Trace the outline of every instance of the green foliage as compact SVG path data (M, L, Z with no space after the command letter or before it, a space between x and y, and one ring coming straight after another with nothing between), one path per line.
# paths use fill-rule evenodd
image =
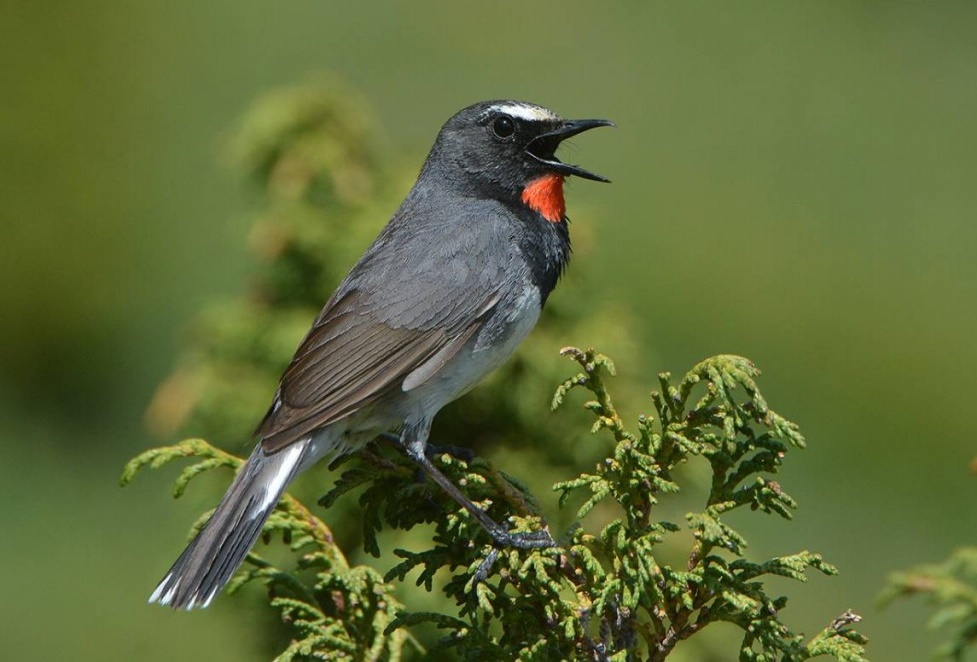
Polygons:
M423 521L435 522L435 548L418 553L396 551L405 560L387 575L401 580L418 570L417 583L430 588L437 571L448 568L453 574L443 589L459 606L459 619L438 614L410 614L399 617L397 626L429 621L449 631L441 645L455 648L464 659L627 659L636 653L651 660L664 659L678 643L718 620L733 623L744 631L740 660L806 659L825 654L844 660L861 660L864 639L849 627L859 617L847 613L806 643L778 619L787 599L767 595L759 578L769 574L804 580L808 567L830 575L837 572L816 554L803 552L758 563L741 558L746 541L722 519L741 505L788 517L795 503L778 485L758 474L775 472L789 447L804 444L796 427L768 408L754 382L756 367L740 357L720 356L700 363L675 387L666 373L660 376L662 391L652 395L658 418L640 417L636 434L628 430L617 413L603 379L614 370L608 358L569 347L562 352L577 361L584 371L561 384L553 403L559 405L571 389L583 387L596 396L584 406L597 418L591 432L608 431L613 450L593 472L555 485L565 498L582 491L587 497L577 516L583 519L600 501L614 500L621 515L596 532L577 526L566 533L559 548L527 552L494 549L475 521L437 494L402 494L412 488L405 471L389 472L386 484L369 486L360 501L367 510L376 508L394 525L408 527ZM655 548L681 527L651 518L659 499L680 489L672 477L676 466L700 456L711 464L713 480L703 510L686 516L694 541L683 569L658 561ZM515 513L511 520L519 530L537 527L543 518L519 486L486 465L442 457L443 468L491 511L503 503L497 514ZM377 475L378 464L348 470L331 495L361 483L364 474ZM421 498L438 500L449 511L420 513L410 506Z
M863 639L850 627L859 617L847 612L806 642L779 619L787 599L766 594L764 575L804 579L808 569L835 574L820 557L807 551L762 561L745 559L746 540L729 523L727 514L744 507L789 518L796 504L768 475L776 473L788 450L804 445L796 426L770 410L755 386L756 368L741 357L721 356L702 362L677 383L664 373L651 402L654 411L627 428L604 383L615 370L608 359L591 351L563 350L583 371L565 382L565 364L552 349L567 341L600 335L629 366L636 363L628 318L571 281L558 289L536 330L514 358L488 382L438 416L433 438L479 448L486 442L512 442L508 455L564 475L577 473L565 467L594 466L592 471L554 486L564 504L580 502L575 517L543 511L528 488L487 461L438 452L434 458L444 473L495 518L521 531L567 522L557 548L531 551L496 549L476 521L429 481L418 480L418 470L394 445L378 442L345 459L341 476L323 500L334 528L359 528L367 552L383 554L379 531L429 527L432 544L419 550L395 549L400 561L385 577L369 566L353 564L334 544L330 529L290 494L284 498L265 527L266 539L282 537L299 558L295 572L277 568L253 551L231 586L261 582L293 635L284 659L397 659L405 650L407 628L424 622L446 632L438 645L468 659L662 660L679 644L716 622L729 622L743 631L740 660L801 660L820 655L861 661ZM364 103L330 80L275 92L257 104L230 141L228 155L262 193L262 205L250 236L261 265L245 298L206 310L192 332L179 366L160 388L150 410L150 423L164 436L190 432L239 449L268 404L278 376L322 303L404 194L408 178L380 168L372 147L374 133ZM194 477L212 468L239 465L241 460L200 440L145 452L126 466L124 484L143 466L156 468L181 457L196 459L176 480L174 495L179 496ZM659 502L673 497L690 477L680 467L697 462L711 473L698 509L688 513L683 526L659 517ZM593 394L585 406L605 443L583 443L580 430L588 424L578 409L541 417L553 383L561 382L553 407L581 388ZM448 599L414 612L391 595L391 586L408 578ZM577 258L588 249L587 224L573 225ZM663 550L683 547L680 564L670 563ZM624 378L615 387L626 396L637 390ZM584 273L578 258L570 279Z
M789 518L795 504L779 485L760 474L776 472L789 448L804 445L796 426L769 409L756 386L757 369L742 357L718 356L698 364L675 386L668 374L660 375L661 390L652 395L656 416L640 416L636 434L619 417L604 381L615 370L609 359L592 351L563 349L584 370L559 386L553 404L559 406L573 389L584 388L595 397L584 405L596 418L591 432L607 434L611 452L589 473L553 486L565 499L580 491L587 497L577 514L582 520L599 502L613 501L621 515L594 532L576 525L563 535L558 548L531 551L495 548L480 525L429 481L419 482L415 466L394 448L374 445L356 455L321 505L330 506L341 495L359 488L367 550L381 554L375 534L385 525L408 530L420 524L433 524L433 547L421 551L395 550L403 560L383 578L366 566L351 569L324 524L288 495L265 527L265 535L282 534L295 552L306 548L298 567L317 571L313 583L272 566L252 552L232 588L257 579L268 585L272 604L300 634L283 654L286 659L346 654L352 658L366 648L378 654L366 659L389 659L399 656L406 627L427 622L448 632L438 645L455 650L463 659L632 659L663 660L681 642L716 622L729 622L743 631L739 660L803 660L822 655L849 661L863 660L864 638L850 627L860 617L848 611L808 641L791 631L779 617L788 600L767 594L761 578L772 575L804 581L809 568L831 575L837 572L818 555L806 551L758 562L744 558L745 539L723 519L740 506ZM545 527L544 515L523 486L480 459L467 462L444 452L436 457L443 471L496 518L508 517L516 531ZM659 560L658 546L683 527L651 517L660 500L680 490L673 475L678 466L697 458L710 464L712 479L701 510L685 515L693 542L682 568ZM141 454L125 468L124 484L143 466L156 467L186 455L201 459L179 474L174 494L181 494L189 480L210 468L239 465L240 461L198 439ZM432 591L440 573L450 574L441 589L457 604L457 614L407 612L390 594L390 583L416 572L416 583Z
M949 629L949 639L936 650L936 658L951 660L963 660L966 652L977 646L977 547L964 547L957 550L943 563L921 565L902 572L893 573L889 578L887 587L881 598L882 604L887 605L899 598L906 598L919 595L924 596L935 611L928 624L929 629Z

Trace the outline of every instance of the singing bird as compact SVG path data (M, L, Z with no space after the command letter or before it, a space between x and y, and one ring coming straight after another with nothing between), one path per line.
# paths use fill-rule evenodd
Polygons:
M555 152L563 140L593 128L613 125L607 120L564 120L543 106L511 100L479 102L460 111L443 125L411 191L390 220L324 306L282 376L271 406L256 431L258 444L224 496L214 514L159 583L149 601L179 609L207 607L243 561L292 478L318 461L355 451L380 434L395 431L408 456L482 524L498 545L540 549L555 544L547 531L513 534L474 504L429 461L425 450L433 418L442 407L465 393L506 360L535 325L545 302L568 264L570 245L563 188L568 175L606 183L603 177L557 159Z

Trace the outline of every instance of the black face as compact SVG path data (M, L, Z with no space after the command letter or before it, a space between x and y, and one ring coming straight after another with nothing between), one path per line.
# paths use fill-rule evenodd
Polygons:
M528 183L546 174L573 175L597 181L609 181L600 176L573 165L563 163L554 154L563 140L595 127L613 125L608 120L564 120L543 107L517 101L490 101L473 105L459 112L445 124L430 157L437 158L447 170L444 174L451 176L456 172L464 173L469 183L518 195Z

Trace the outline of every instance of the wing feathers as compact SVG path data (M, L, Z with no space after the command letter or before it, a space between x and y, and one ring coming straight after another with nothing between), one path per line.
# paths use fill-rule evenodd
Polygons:
M451 307L443 300L427 301L410 315L411 326L393 326L381 318L391 319L390 310L362 291L353 289L345 292L327 305L302 343L282 378L275 402L256 431L266 452L271 453L284 447L316 430L348 416L375 401L390 389L399 387L406 391L416 388L436 375L481 327L500 298L495 290L474 291ZM432 319L431 308L439 311ZM418 318L426 323L417 327ZM433 324L434 318L439 318L440 324Z
M374 401L389 389L399 385L406 377L411 376L410 388L414 388L434 376L480 328L485 315L498 299L494 296L474 311L476 315L466 327L453 334L439 327L427 330L391 327L349 308L357 302L357 296L347 296L337 302L333 309L322 316L304 341L283 376L276 401L257 430L266 452L274 452L320 428L346 417Z

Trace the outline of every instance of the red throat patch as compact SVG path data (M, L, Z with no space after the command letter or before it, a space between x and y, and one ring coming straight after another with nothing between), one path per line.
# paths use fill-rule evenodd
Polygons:
M529 183L522 192L521 199L529 207L540 214L549 222L558 223L564 220L566 208L563 191L564 177L556 174L547 174Z

